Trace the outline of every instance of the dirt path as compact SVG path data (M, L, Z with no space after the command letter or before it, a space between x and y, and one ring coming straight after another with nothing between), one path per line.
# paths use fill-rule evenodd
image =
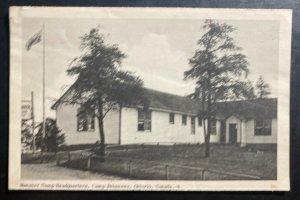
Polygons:
M52 164L22 164L21 167L21 179L34 180L40 179L45 180L81 180L85 179L92 180L119 180L123 179L121 177L113 176L85 171L71 169L57 166L55 164L51 163Z

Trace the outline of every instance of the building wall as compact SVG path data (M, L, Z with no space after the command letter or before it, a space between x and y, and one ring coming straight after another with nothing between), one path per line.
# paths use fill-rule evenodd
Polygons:
M121 138L121 144L150 143L172 144L177 143L204 143L204 136L203 125L199 126L197 117L195 120L195 134L191 134L191 116L187 116L187 125L182 125L182 114L175 114L175 124L169 124L169 112L152 111L152 115L151 132L147 131L137 131L137 120L138 116L137 109L129 108L122 108ZM91 131L79 132L77 130L77 112L78 106L63 104L57 108L56 112L57 124L65 135L67 145L95 143L99 138L98 123L95 118L95 130ZM226 120L226 142L229 143L229 123L237 123L237 143L248 144L277 143L277 119L272 119L272 134L269 136L254 136L254 120L241 120L234 116L232 116ZM104 127L107 144L117 144L119 139L119 111L110 111L104 119ZM220 130L221 122L217 120L217 132L215 135L211 135L210 142L212 143L216 143L220 142Z
M77 132L77 112L78 106L74 105L63 104L58 106L56 111L56 115L57 125L62 131L62 133L65 133L65 141L67 145L85 144L94 143L100 138L99 133L98 122L95 117L95 130L87 131L83 131ZM119 111L110 111L106 116L104 120L104 127L106 139L106 143L109 144L111 143L114 144L118 143L119 131Z
M137 109L129 108L122 108L122 125L121 140L121 144L149 143L157 144L158 143L164 144L185 143L204 143L203 126L199 126L197 118L195 118L195 134L191 134L191 117L187 115L187 125L182 125L182 114L175 114L175 123L170 125L169 120L169 112L152 111L151 122L151 131L137 131L137 125L138 113Z

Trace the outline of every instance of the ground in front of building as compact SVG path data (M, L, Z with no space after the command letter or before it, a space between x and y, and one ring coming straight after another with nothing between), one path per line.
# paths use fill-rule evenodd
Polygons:
M124 179L116 176L107 175L99 173L93 173L88 171L76 170L73 169L56 166L55 163L48 163L46 164L22 164L21 167L21 179L24 180L39 180L37 179L44 180L92 180L117 180Z
M255 150L251 148L242 148L238 146L226 145L212 145L209 158L204 158L204 145L194 145L186 146L176 145L174 146L145 146L130 150L120 147L115 151L111 150L110 156L113 156L125 158L129 160L134 159L152 161L163 163L168 163L172 165L176 165L193 167L197 167L205 169L216 170L224 172L234 173L254 176L258 176L263 180L275 180L277 177L277 153L275 149L267 150Z

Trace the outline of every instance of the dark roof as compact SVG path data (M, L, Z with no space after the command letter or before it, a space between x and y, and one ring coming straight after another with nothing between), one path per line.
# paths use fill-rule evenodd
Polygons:
M173 94L162 92L156 90L145 88L144 87L145 96L149 103L149 107L153 109L158 109L168 111L180 112L190 114L197 115L200 108L200 105L198 101L190 99L190 98ZM71 91L73 87L73 85L51 106L51 109L56 109L57 107L63 100Z
M264 98L266 99L261 99L245 100L235 101L219 102L215 104L217 113L220 116L226 118L234 115L235 116L244 118L248 119L259 118L277 118L277 98ZM201 105L200 101L194 100L187 97L177 95L159 91L151 89L145 88L145 96L149 103L150 108L164 111L175 112L179 112L188 114L197 115L201 109ZM71 91L73 87L73 85L52 105L51 109L55 109Z
M145 88L145 95L146 97L149 102L149 107L151 108L164 110L169 111L174 111L190 114L197 115L200 108L201 108L201 103L200 105L199 101L194 100L187 97L176 95L168 93L162 92L156 90L150 89Z
M239 101L221 102L217 103L216 106L216 112L220 115L224 116L225 118L229 117L233 115L239 117L241 117L247 119L271 118L277 118L277 98L266 98L262 99L244 100Z

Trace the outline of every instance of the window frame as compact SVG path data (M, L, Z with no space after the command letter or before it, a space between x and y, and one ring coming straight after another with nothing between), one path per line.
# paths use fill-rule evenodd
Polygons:
M254 122L254 136L271 136L272 134L272 119L255 119ZM258 126L256 125L260 123L260 124L262 125Z
M217 135L217 120L214 118L211 119L210 134L213 135Z
M80 107L77 112L78 113L77 116L76 121L77 119L77 124L76 131L79 132L94 132L95 130L95 113L82 112ZM80 122L80 120L85 120L82 122ZM84 125L81 125L81 123L84 123ZM84 126L81 128L79 127Z
M138 110L137 125L137 131L140 132L151 132L152 130L152 111L150 110L140 109L136 109ZM144 128L140 128L140 124L142 127Z

